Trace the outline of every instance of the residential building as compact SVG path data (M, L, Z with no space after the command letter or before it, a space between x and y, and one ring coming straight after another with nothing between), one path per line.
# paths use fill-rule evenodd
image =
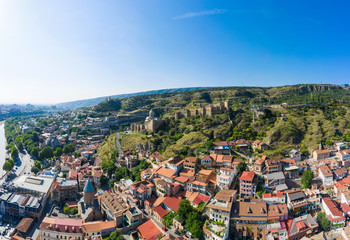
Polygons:
M288 220L288 208L286 204L284 203L282 203L278 204L268 205L268 223L274 223Z
M223 189L218 192L209 203L207 206L209 218L213 219L216 221L228 221L230 218L230 216L233 204L236 200L237 196L237 191L235 190Z
M254 172L250 172L244 171L241 176L240 179L240 194L243 196L254 196L254 195L256 192L256 187L257 187L255 174Z
M139 239L146 240L155 240L159 238L160 236L164 235L164 231L160 228L158 227L156 223L154 223L152 219L151 219L141 225L137 228L138 232Z
M325 149L321 150L315 150L313 153L313 158L316 160L320 160L325 159L330 157L330 150L328 149Z
M278 192L274 193L267 193L263 194L263 200L269 205L277 204L281 204L286 203L286 196L285 192Z
M254 171L258 173L258 174L262 174L265 168L266 155L265 157L265 155L263 156L254 163Z
M161 167L160 167L154 172L153 177L154 178L160 178L169 183L171 183L173 182L175 177L177 177L177 174L175 170L167 168Z
M4 193L0 198L1 203L0 206L0 211L1 215L5 215L13 217L29 217L35 219L40 219L41 215L46 204L47 199L45 194L38 196L28 194L8 193Z
M309 203L305 194L302 190L298 189L291 189L287 191L286 192L287 206L288 206L290 213L293 217L295 217L307 214L310 210L310 203Z
M58 218L45 217L40 225L40 234L41 240L47 240L68 239L72 239L83 240L82 224L82 220L80 219L68 218Z
M348 173L347 169L345 167L341 167L341 168L336 169L333 171L335 179L338 180L340 180L347 177Z
M177 157L170 159L165 163L165 167L176 171L176 173L178 173L182 170L184 161L181 157Z
M343 149L345 150L341 150L336 153L336 155L338 158L339 159L343 161L348 160L350 160L350 149Z
M332 172L327 165L323 165L319 167L319 176L322 180L323 184L325 187L334 185L333 184L333 174Z
M220 172L217 176L217 184L219 188L229 189L233 181L234 177L234 170L229 168L220 168Z
M273 189L277 186L280 185L285 184L285 177L283 173L284 172L276 172L274 173L268 174L266 175L266 179L265 183L267 187Z
M263 201L255 199L251 199L250 201L238 201L234 203L233 208L233 213L231 219L233 220L231 227L234 235L234 239L242 239L246 238L253 239L263 239L263 234L262 229L265 228L268 222L268 209L267 204Z
M259 140L255 140L252 144L253 149L257 149L256 148L262 151L265 151L269 149L269 146L265 143L263 143L263 142Z
M199 170L200 159L196 157L189 157L184 160L183 167L189 171L192 171L197 172L198 168Z
M266 174L274 173L277 172L281 172L282 170L282 164L280 159L269 159L265 160L265 170Z
M311 237L316 231L317 233L318 225L315 220L314 220L310 214L308 214L288 220L287 225L288 240L298 240L306 236L307 237Z
M111 233L115 231L116 227L116 223L113 221L97 221L93 222L83 223L82 228L82 230L84 238L90 238L100 236L104 238L104 237L108 237Z
M204 156L201 159L201 166L206 167L210 167L215 166L215 160L210 156L206 156L208 155Z
M53 184L52 191L51 189L52 197L52 201L56 203L60 203L64 201L72 201L77 199L78 191L78 184L77 180L73 180L57 179Z
M131 201L136 200L138 205L142 204L143 201L151 197L152 193L152 192L154 189L154 184L148 181L139 181L141 182L133 183L133 184L129 186L129 197L132 198Z
M322 198L322 207L324 210L327 218L330 220L331 224L331 229L334 230L338 229L339 228L343 228L345 225L345 221L346 219L343 212L341 211L340 207L337 202L328 197L324 197L326 198Z
M300 161L302 157L301 151L299 150L293 149L289 152L290 158L291 158L295 160L296 161Z

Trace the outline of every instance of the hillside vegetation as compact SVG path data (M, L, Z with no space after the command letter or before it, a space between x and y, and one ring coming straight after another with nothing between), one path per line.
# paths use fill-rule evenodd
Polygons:
M228 88L206 89L183 93L155 95L136 97L121 100L122 106L120 112L144 110L151 108L156 110L157 114L166 119L166 124L156 132L150 135L146 131L142 134L138 134L136 141L151 141L154 150L160 151L166 158L178 155L186 156L207 154L212 141L245 139L254 140L262 140L272 148L266 154L280 156L287 154L290 149L299 148L306 152L310 152L318 148L319 144L328 145L341 140L350 141L349 119L350 115L349 104L350 96L348 88L334 85L296 85L290 86L267 88L248 88L238 87ZM177 120L173 119L173 113L178 110L196 108L221 101L230 100L231 112L212 116L192 116ZM253 121L251 107L253 105L262 105L267 106L263 113ZM122 140L122 145L124 149L134 148L130 137ZM286 107L281 107L281 103L287 103Z
M111 159L116 158L118 154L116 144L116 133L112 134L107 138L105 139L101 145L97 150L97 153L102 161L107 161Z

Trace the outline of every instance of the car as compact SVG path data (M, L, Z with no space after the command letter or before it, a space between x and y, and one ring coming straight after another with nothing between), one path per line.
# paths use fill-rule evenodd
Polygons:
M54 213L53 211L52 216L58 216L58 215L55 211Z
M56 211L57 210L60 210L60 207L59 206L55 206Z

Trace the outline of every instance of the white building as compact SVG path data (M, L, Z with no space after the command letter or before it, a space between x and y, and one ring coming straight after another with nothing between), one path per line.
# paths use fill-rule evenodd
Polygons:
M333 175L332 171L327 167L329 166L324 165L319 167L319 176L322 180L324 186L332 186L333 184Z
M221 167L220 172L217 176L217 183L218 187L222 189L226 189L230 188L231 185L234 178L234 170L229 168L222 168Z
M301 152L299 151L301 150L297 150L293 149L294 150L291 150L289 154L290 156L290 158L294 159L296 161L300 161L302 156Z

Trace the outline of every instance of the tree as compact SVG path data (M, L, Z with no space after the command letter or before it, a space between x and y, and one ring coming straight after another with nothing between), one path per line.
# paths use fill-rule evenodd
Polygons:
M64 212L66 215L71 214L71 210L70 207L66 204L64 207Z
M30 153L32 156L38 158L39 156L39 151L37 147L36 147L32 148L32 149Z
M311 183L314 176L312 170L307 170L303 173L302 177L301 182L303 186L303 188L311 188Z
M39 169L43 168L42 167L42 165L40 161L37 160L34 162L34 166L38 168Z
M76 207L71 209L71 214L74 215L78 214L78 209Z
M196 210L193 209L188 215L186 220L186 224L185 226L187 230L189 230L194 238L198 238L201 239L203 235L203 229L202 227L204 223L204 219L201 213Z
M326 217L324 212L321 212L317 214L317 220L319 224L324 231L329 231L331 226L331 223L330 222Z
M39 154L39 158L42 159L48 159L53 157L53 149L50 147L46 147L42 149Z
M13 159L17 159L19 154L17 148L13 148L11 151L11 158Z
M34 166L31 168L31 173L32 171L35 175L36 174L40 171L38 167Z
M13 167L9 161L6 161L3 166L3 170L8 171L12 170Z
M175 217L175 213L170 212L164 216L163 219L163 224L168 228L170 228L173 224L173 218Z
M61 147L57 147L54 152L55 157L60 157L63 153L63 151Z
M72 145L74 144L68 144L64 146L63 151L64 153L68 154L69 153L73 153L75 150L74 146Z
M247 167L247 164L244 160L240 162L237 166L237 170L238 174L240 174L244 171L245 171Z
M189 201L185 199L184 199L180 201L179 206L177 212L178 219L181 223L185 223L186 219L187 219L187 215L192 211L192 207Z
M108 178L104 175L102 175L100 181L100 186L104 186L108 181Z
M115 230L115 231L111 233L109 237L108 237L103 240L124 240L124 238L119 230Z

